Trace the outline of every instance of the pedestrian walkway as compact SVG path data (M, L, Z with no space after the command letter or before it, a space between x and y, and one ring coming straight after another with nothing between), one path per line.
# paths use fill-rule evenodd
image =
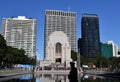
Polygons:
M32 73L32 71L30 70L0 70L0 77L4 77L17 75L23 74Z

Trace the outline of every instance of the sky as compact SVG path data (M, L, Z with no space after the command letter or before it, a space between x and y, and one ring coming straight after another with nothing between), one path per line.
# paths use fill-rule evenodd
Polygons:
M49 9L52 10L59 10L75 12L77 13L76 24L76 36L78 41L78 38L81 38L81 18L83 13L96 14L98 15L99 19L100 37L100 41L103 42L103 43L108 41L111 40L116 44L117 44L120 49L120 34L119 36L120 30L120 0L0 0L0 34L2 30L2 18L9 18L13 16L17 18L19 16L25 16L28 18L32 18L37 19L37 32L36 49L37 59L39 60L43 60L44 52L44 34L45 16L45 10Z

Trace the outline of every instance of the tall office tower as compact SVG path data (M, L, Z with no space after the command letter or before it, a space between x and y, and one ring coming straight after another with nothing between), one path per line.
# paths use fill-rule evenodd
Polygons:
M44 47L45 55L44 55L46 59L47 50L46 45L47 47L47 41L49 40L49 36L54 32L57 31L61 31L66 34L69 39L70 47L71 45L71 50L77 51L76 50L76 13L74 12L69 12L69 11L67 12L59 10L46 10L45 21L45 27L44 32L45 30L44 34L45 32L44 37L45 38L44 41L45 39L44 43L45 41Z
M28 55L30 57L35 57L36 55L36 19L30 19L26 18L23 16L18 16L18 18L13 18L15 17L9 18L3 18L2 21L2 33L7 42L8 47L9 46L13 46L13 47L21 49L21 48L25 50L26 51L26 55Z
M100 43L99 28L99 19L97 15L95 14L83 14L82 16L81 25L81 29L82 33L81 31L82 35L82 49L80 49L83 56L85 57L89 57L94 58L98 55L100 55Z

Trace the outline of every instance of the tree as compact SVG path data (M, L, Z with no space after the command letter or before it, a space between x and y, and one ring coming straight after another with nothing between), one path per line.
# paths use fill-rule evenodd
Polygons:
M110 62L109 59L106 58L99 55L98 57L97 55L96 62L96 66L99 67L109 67L110 66Z
M72 50L71 53L71 57L73 61L76 61L77 59L77 53L76 52Z
M29 58L26 54L25 56L25 51L22 49L12 48L14 47L8 46L8 49L3 59L4 62L6 66L10 66L16 64L35 64L36 62L36 60L34 58L30 57Z
M3 59L6 65L9 65L21 63L25 60L23 59L25 56L25 51L21 49L14 48L10 46L9 45L6 53Z
M86 62L88 66L91 66L95 64L95 58L85 58Z
M3 57L4 57L7 50L7 47L6 42L3 36L0 34L0 65L1 65L3 61Z
M25 56L25 51L22 49L20 49L9 46L6 45L6 41L2 35L0 35L0 65L5 66L10 66L16 64L34 64L35 66L36 60L37 59L30 57L29 58L26 54Z
M112 57L110 58L112 69L119 69L120 67L120 57Z

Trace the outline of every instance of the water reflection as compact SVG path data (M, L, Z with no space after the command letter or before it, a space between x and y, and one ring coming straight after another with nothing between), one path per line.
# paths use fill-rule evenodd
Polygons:
M18 76L18 79L21 80L30 80L34 77L33 76L32 74L28 74L24 75Z
M40 81L36 80L36 82L69 82L68 77L68 75L58 74L40 74L35 77L39 78L40 75Z
M36 77L35 79L33 74L26 74L24 75L20 75L16 76L6 77L0 78L0 82L36 82Z
M29 74L16 76L10 77L0 78L0 82L69 82L68 75L64 74L39 74L35 73L37 74ZM78 77L78 82L120 82L119 79L109 78L92 75L86 74L80 74Z

